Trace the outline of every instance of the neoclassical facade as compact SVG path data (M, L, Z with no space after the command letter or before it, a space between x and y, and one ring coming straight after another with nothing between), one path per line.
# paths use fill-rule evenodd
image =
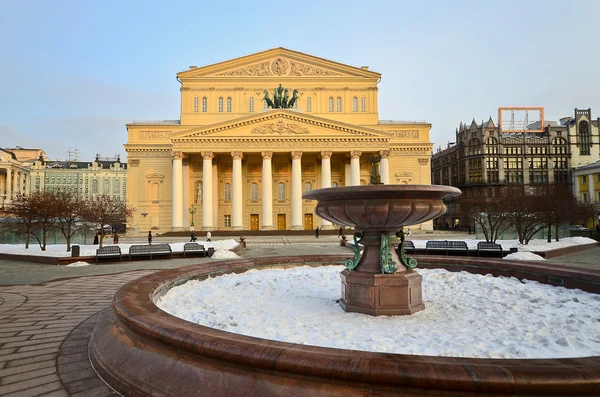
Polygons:
M317 188L368 184L371 172L370 155L381 155L380 172L383 182L389 184L430 184L430 156L432 145L429 140L430 124L426 122L384 121L378 118L378 85L382 76L366 67L354 67L283 48L277 48L204 67L192 67L176 75L182 87L180 120L127 123L128 182L127 201L138 210L128 228L163 232L186 230L193 226L198 230L294 230L334 227L313 213L315 202L302 199L303 192ZM266 89L270 99L279 85L291 97L295 94L298 99L292 108L270 108L264 100ZM430 222L421 228L431 229Z

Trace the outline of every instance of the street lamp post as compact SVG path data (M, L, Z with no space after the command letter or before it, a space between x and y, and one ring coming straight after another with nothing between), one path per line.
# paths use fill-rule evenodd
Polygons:
M196 213L196 209L194 205L193 205L189 208L189 212L191 216L191 223L190 228L192 231L195 230L194 219L194 214Z

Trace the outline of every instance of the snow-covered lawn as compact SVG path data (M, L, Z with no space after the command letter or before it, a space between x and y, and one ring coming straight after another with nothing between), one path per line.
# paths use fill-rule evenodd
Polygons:
M71 252L66 252L66 244L47 245L46 251L42 251L38 244L35 241L27 250L23 244L0 244L0 253L4 253L22 255L31 255L53 257L71 257ZM232 239L209 242L199 240L196 242L207 248L212 247L216 250L211 258L216 259L234 259L240 257L231 250L237 247L239 243ZM80 256L95 256L98 245L84 245L76 244L80 246ZM178 242L176 243L169 243L173 252L183 252L184 242ZM120 247L123 254L127 254L131 245L144 244L140 242L135 244L115 244ZM115 245L109 239L105 239L103 246Z
M340 298L340 276L343 266L327 266L315 268L305 266L289 269L252 270L242 274L229 274L201 281L195 280L171 289L157 304L161 309L186 320L230 332L286 342L346 349L420 355L501 358L531 358L576 357L600 355L600 296L582 291L544 285L533 281L521 282L515 278L474 275L466 272L451 272L441 269L417 269L423 276L423 298L427 309L410 316L376 317L355 313L345 313L336 301Z

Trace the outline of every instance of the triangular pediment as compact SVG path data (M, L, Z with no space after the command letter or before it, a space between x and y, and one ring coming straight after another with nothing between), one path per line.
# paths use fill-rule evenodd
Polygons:
M253 115L211 125L196 127L170 136L172 142L184 141L195 139L223 137L252 138L268 138L305 137L309 138L326 137L378 138L387 139L391 137L390 133L336 121L287 109L274 109Z
M277 48L202 67L194 67L177 75L180 80L209 77L221 77L225 78L238 77L347 77L380 78L381 74L373 71L336 62L280 47Z

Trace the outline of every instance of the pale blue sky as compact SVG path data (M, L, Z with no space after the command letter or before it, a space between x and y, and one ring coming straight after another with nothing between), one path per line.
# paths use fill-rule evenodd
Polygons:
M126 123L135 120L179 119L180 95L176 74L192 65L201 66L280 46L355 66L367 65L383 75L379 87L380 119L423 120L433 123L431 140L437 146L454 140L454 132L460 121L496 119L498 106L545 106L548 121L573 115L573 108L592 108L593 118L600 116L600 30L597 19L600 14L600 0L554 1L550 0L490 1L255 1L234 2L222 1L34 1L0 0L0 147L18 146L44 149L52 159L67 157L67 149L78 146L81 161L90 161L97 152L104 156L119 154L125 159Z

